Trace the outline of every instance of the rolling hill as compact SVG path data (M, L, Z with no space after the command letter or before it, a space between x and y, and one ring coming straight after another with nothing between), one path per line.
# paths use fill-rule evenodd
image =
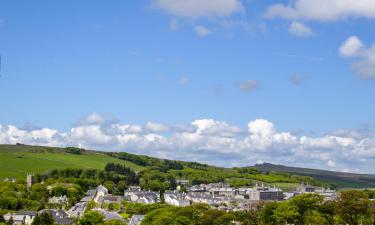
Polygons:
M253 167L260 171L265 172L283 172L300 175L313 177L317 180L321 181L335 184L339 187L350 188L358 188L375 187L375 175L367 174L360 174L339 172L324 170L304 168L294 167L290 167L282 165L278 165L267 163L257 164Z
M307 178L315 180L323 184L333 184L339 188L360 188L375 187L375 175L344 173L321 170L302 168L290 167L265 163L249 167L239 168L226 168L218 167L192 162L175 161L175 166L174 161L155 158L147 156L124 153L104 152L87 150L77 153L73 152L69 152L67 148L47 147L23 145L0 145L0 178L15 177L13 178L24 179L27 173L43 173L55 169L75 168L80 169L103 169L107 163L119 163L136 171L140 171L146 169L152 170L158 167L168 165L169 168L173 168L169 173L179 177L188 178L195 175L197 177L203 176L210 177L224 177L227 181L238 182L254 182L259 181L278 186L286 190L290 190L299 185L299 180ZM245 174L239 170L246 168L255 168L264 174ZM296 179L290 175L295 175L304 176ZM175 167L183 165L183 170ZM276 172L269 175L268 172ZM287 172L289 175L282 175Z
M68 153L62 148L45 147L22 145L0 145L0 178L12 177L17 178L24 178L27 173L39 173L54 169L74 168L89 169L103 169L107 163L120 163L136 170L140 170L144 168L131 162L125 161L112 157L100 152L90 151L86 151L80 155Z

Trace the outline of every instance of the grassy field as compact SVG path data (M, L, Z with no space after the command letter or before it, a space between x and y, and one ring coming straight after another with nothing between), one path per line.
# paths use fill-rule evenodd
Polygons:
M111 157L99 152L89 152L78 155L64 152L62 149L30 146L0 145L0 178L12 177L17 178L24 178L28 172L36 173L45 172L52 169L74 168L91 169L104 169L105 165L110 162L119 163L138 171L143 169L143 167L134 164L130 162Z

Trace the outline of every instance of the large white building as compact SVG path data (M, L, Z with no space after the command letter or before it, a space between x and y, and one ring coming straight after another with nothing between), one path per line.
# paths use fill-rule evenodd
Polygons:
M251 189L247 192L249 199L249 200L256 201L282 201L284 198L283 191L280 189L275 187L271 188L272 187L265 187L262 183L262 186L255 185L257 186Z

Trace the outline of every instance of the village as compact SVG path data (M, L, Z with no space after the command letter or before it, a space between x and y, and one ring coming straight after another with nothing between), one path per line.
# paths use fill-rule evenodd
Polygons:
M246 210L250 208L255 204L259 202L282 201L287 200L297 195L305 193L314 193L323 196L324 200L334 200L337 196L336 190L317 188L311 185L303 183L294 190L290 192L286 192L274 186L272 187L263 183L256 183L254 187L244 187L234 188L224 182L195 185L190 185L190 180L176 180L177 186L176 190L170 190L163 193L149 190L142 190L140 186L131 186L125 191L123 195L112 195L105 186L100 185L95 189L88 190L83 198L70 208L66 209L68 198L67 196L54 196L48 199L48 202L59 207L45 209L38 211L21 211L4 214L5 221L13 221L13 224L18 225L24 224L31 225L35 217L39 214L46 212L52 216L56 224L74 224L79 218L83 217L88 210L96 211L103 215L105 221L117 220L130 225L139 225L146 215L134 215L130 218L126 219L121 215L120 205L125 202L144 204L152 204L161 202L178 207L183 207L198 203L203 203L208 205L213 208L229 212ZM34 179L32 175L27 175L27 184L30 188L34 183Z

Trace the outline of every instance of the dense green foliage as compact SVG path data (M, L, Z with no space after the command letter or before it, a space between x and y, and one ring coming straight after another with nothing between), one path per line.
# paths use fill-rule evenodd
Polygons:
M104 221L104 216L100 213L96 211L87 211L84 216L79 220L79 224L82 225L98 225L103 223Z
M54 220L52 216L48 213L46 212L44 212L40 214L37 214L33 221L31 225L53 225L55 221Z

